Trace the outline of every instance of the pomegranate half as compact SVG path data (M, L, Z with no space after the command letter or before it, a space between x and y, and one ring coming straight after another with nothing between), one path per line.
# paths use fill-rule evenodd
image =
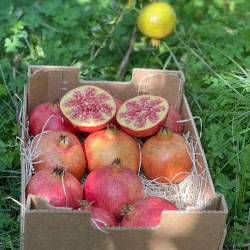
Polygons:
M127 133L133 136L140 137L146 137L155 134L165 122L167 118L168 108L169 106L167 100L161 97L152 95L142 95L130 99L123 103L117 112L116 119L122 129Z
M80 182L71 174L65 171L60 167L56 167L53 169L48 168L40 171L33 176L29 182L26 188L26 196L30 195L28 194L38 195L46 199L48 203L56 207L70 207L75 208L79 207L79 200L82 200L83 198L82 188Z
M84 187L84 199L90 202L95 201L93 204L94 207L100 207L108 210L114 214L118 221L120 221L122 217L120 211L124 203L133 203L140 199L142 199L144 196L143 184L137 175L127 167L123 167L119 159L116 159L112 164L104 166L99 167L94 170L87 176Z
M93 207L92 204L94 202L88 202L85 200L84 200L80 202L80 209L84 211L91 211L91 224L92 226L107 227L117 227L118 225L118 223L114 215L109 211L103 208L97 207Z
M89 172L98 167L110 164L110 159L120 158L120 159L124 166L130 168L133 172L137 173L139 167L140 161L140 151L138 143L133 137L120 130L117 130L115 126L108 125L106 130L97 131L90 134L83 143L83 147L85 154L87 162L87 167Z
M167 200L156 196L151 196L153 197L148 197L140 200L131 205L127 203L125 204L124 204L122 212L123 218L121 224L122 227L154 227L159 225L161 220L161 215L163 211L170 210L178 210L178 209L174 204Z
M83 132L93 132L105 128L108 123L112 120L115 115L116 111L116 104L112 96L106 91L98 87L92 86L81 86L70 91L63 96L60 102L60 107L63 114L76 129Z
M181 181L188 176L193 164L190 155L192 151L190 147L187 143L184 137L178 134L171 132L167 127L163 126L158 132L155 136L150 137L144 144L142 148L141 155L141 166L142 170L148 179L157 179L158 182L167 183L176 183Z
M61 112L58 99L51 103L44 103L37 106L33 109L31 111L28 116L29 122L29 134L32 136L36 136L36 135L41 133L45 124L46 124L47 121L47 124L44 129L44 131L51 131L62 130L73 133L73 134L78 135L78 131L73 128L72 125L67 122L62 112Z
M86 167L86 162L85 155L79 140L74 134L63 131L48 131L44 133L39 135L33 138L31 150L39 155L33 160L33 166L36 172L46 168L52 168L59 164L62 165L67 166L67 171L75 176L79 180L83 177Z

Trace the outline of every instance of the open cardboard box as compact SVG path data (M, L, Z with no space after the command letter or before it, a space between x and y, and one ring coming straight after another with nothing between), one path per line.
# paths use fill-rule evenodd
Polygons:
M198 172L205 172L205 179L201 186L204 190L204 204L199 207L189 207L185 210L177 211L167 211L162 214L161 223L157 228L105 228L105 233L90 225L90 213L85 211L78 211L65 208L55 208L47 204L43 199L30 195L26 201L25 194L27 161L21 155L22 179L21 193L22 197L21 222L21 249L54 249L66 250L73 249L83 249L87 250L98 249L119 250L132 249L145 250L166 249L170 250L175 249L210 250L222 248L225 236L225 223L228 211L226 203L223 195L216 194L196 127L194 123L188 102L183 91L185 79L183 73L178 71L157 70L151 69L134 69L130 82L95 81L79 81L79 69L74 67L46 66L30 66L28 72L28 86L24 90L23 113L23 124L27 127L27 114L36 106L42 103L52 101L56 98L60 98L68 91L81 85L96 85L106 90L112 95L124 101L139 94L152 94L161 96L167 99L170 104L179 110L183 119L190 120L184 123L184 133L189 133L197 141L196 154L196 167ZM27 139L25 129L23 128L22 140L24 145Z

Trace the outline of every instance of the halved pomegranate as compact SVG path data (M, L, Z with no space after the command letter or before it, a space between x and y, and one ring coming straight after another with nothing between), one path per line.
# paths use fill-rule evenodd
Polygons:
M81 86L70 91L63 96L60 103L60 107L62 112L65 116L73 125L77 130L85 132L94 132L106 127L107 123L115 116L116 110L116 104L112 96L106 91L98 87L92 86Z
M168 108L169 106L167 100L161 97L152 95L142 95L130 99L123 103L117 112L116 119L122 129L127 133L133 136L140 137L146 137L155 134L165 122L167 118Z

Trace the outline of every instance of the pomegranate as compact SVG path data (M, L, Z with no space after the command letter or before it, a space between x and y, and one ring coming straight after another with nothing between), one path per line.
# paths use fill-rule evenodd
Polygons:
M181 181L186 178L189 173L191 169L193 164L189 154L191 153L191 149L184 138L180 135L172 132L167 127L163 126L156 135L148 139L144 144L142 148L141 155L141 167L143 171L147 178L152 179L157 179L158 182L167 183L176 183Z
M82 200L83 198L82 188L80 182L71 174L65 171L60 167L56 167L53 169L48 168L40 171L33 176L28 184L26 188L26 196L30 195L28 194L38 195L45 198L48 202L50 204L56 207L73 207L71 208L79 207L79 200Z
M165 37L169 35L174 31L176 24L176 15L174 10L169 4L162 2L156 2L149 4L143 8L140 14L139 14L137 22L139 30L146 36L151 38L151 44L154 46L159 46L160 44L160 40Z
M122 129L127 133L133 136L140 137L146 137L155 134L165 122L167 118L168 106L169 106L167 100L161 97L152 95L142 95L130 99L123 103L119 109L116 116L117 121Z
M144 197L144 192L142 183L138 176L132 171L126 167L122 167L120 159L116 159L112 164L104 166L99 167L94 170L87 176L84 187L84 196L86 200L90 202L95 201L93 204L94 207L100 207L108 210L113 213L118 221L120 221L122 217L120 213L120 209L122 209L123 204L127 202L132 203Z
M87 137L83 144L83 147L85 154L87 162L87 167L89 172L98 167L110 164L110 159L120 158L120 159L124 166L130 168L133 172L137 173L139 167L140 161L140 153L139 146L136 140L132 137L121 130L117 130L115 126L108 125L106 130L94 132Z
M66 122L65 118L60 109L59 102L57 98L54 102L50 103L44 103L39 105L33 109L32 110L29 114L29 134L32 136L36 136L36 135L41 133L43 128L47 121L48 121L47 125L45 126L44 131L50 130L51 131L62 130L73 133L73 134L78 135L78 133L70 124Z
M163 198L152 196L153 197L148 197L140 200L131 205L127 203L123 205L122 215L124 215L121 224L122 227L155 227L159 225L161 220L161 215L163 211L170 210L178 210L178 209L174 204L167 200Z
M117 227L118 225L118 223L115 216L109 211L103 208L97 207L93 207L92 204L94 202L88 202L85 200L84 200L80 202L80 209L83 210L91 211L91 224L92 226L107 227Z
M183 131L183 122L177 122L183 119L182 118L180 114L174 107L170 106L169 105L169 110L167 115L167 119L165 125L166 126L174 133L181 134Z
M67 166L67 171L75 176L79 180L83 177L86 167L86 162L85 155L79 140L74 134L63 131L49 131L41 135L37 135L33 140L32 145L32 152L34 148L38 155L33 162L33 166L36 172L37 172L45 168L52 168L59 164Z
M92 86L81 86L70 91L63 96L61 100L60 105L62 112L67 118L74 126L77 130L85 132L92 132L100 130L106 127L107 124L112 120L115 115L116 111L116 104L113 98L109 93L102 89L98 87Z
M116 112L114 117L109 123L109 124L113 124L114 125L118 128L120 128L120 126L116 120L116 115L119 109L123 102L120 100L114 97L114 100L116 104Z

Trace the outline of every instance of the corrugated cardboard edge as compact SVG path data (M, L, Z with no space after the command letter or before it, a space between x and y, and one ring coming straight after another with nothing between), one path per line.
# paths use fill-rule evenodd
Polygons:
M24 206L21 206L20 209L20 221L21 219L20 226L20 248L23 249L22 247L24 247L24 229L25 213L25 189L24 191L25 183L25 168L24 157L22 154L20 158L21 160L21 202ZM24 89L24 94L22 116L22 122L25 127L27 123L27 115L26 117L27 111L27 97L26 99L27 93L27 87L25 84ZM22 142L26 141L26 134L23 128L21 138Z

